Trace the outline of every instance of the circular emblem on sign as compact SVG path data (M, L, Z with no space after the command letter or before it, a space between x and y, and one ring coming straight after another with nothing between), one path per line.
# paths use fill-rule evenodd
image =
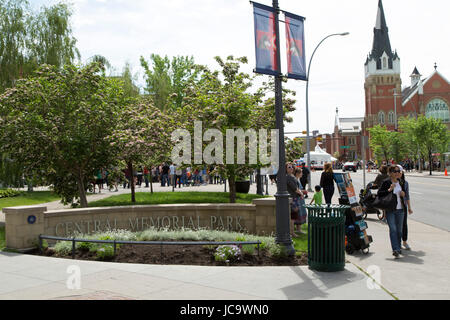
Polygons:
M28 216L27 220L29 224L34 224L36 221L36 216L32 215Z

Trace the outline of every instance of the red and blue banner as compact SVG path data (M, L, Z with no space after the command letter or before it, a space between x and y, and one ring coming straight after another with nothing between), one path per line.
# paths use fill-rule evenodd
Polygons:
M256 67L255 72L264 74L273 75L275 76L280 74L277 62L276 34L275 25L275 10L271 7L252 2L254 10L255 43L256 57Z
M291 78L299 80L307 80L306 75L305 50L304 49L304 17L298 16L284 11L285 16L286 36L287 57L288 71L288 78Z

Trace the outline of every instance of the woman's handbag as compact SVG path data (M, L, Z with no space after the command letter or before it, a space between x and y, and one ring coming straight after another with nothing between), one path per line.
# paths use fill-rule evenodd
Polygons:
M393 192L389 192L389 193L383 196L381 196L377 195L375 199L372 203L371 206L375 208L390 211L395 210L395 209L397 205L397 197Z

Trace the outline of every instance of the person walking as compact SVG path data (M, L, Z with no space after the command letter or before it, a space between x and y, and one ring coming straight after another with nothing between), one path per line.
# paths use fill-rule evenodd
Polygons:
M333 195L335 190L334 183L334 175L331 163L325 163L324 168L324 170L321 175L320 186L323 190L325 200L326 204L331 204Z
M396 166L401 170L401 176L399 180L402 187L405 193L404 202L406 204L403 209L404 209L404 216L402 230L402 234L403 248L406 250L411 250L411 248L407 242L408 238L408 232L407 221L408 215L412 214L413 212L411 206L409 190L409 184L405 179L405 171L400 165Z
M309 174L310 176L310 171L305 165L305 163L302 163L302 167L301 165L302 171L302 176L301 181L300 181L302 185L304 190L306 190L306 186L308 182Z
M389 228L389 233L392 251L395 259L399 259L401 252L401 241L403 228L404 210L405 203L404 202L404 198L406 194L400 183L401 171L399 167L395 166L391 166L388 171L389 173L390 179L385 180L382 184L378 192L378 196L383 198L392 192L396 197L396 204L391 208L386 209L386 218Z
M321 189L320 185L316 185L315 188L315 192L313 196L313 198L310 203L311 204L322 205L323 197L323 193Z
M291 217L290 232L292 237L298 236L294 231L295 222L300 220L299 208L300 206L300 197L302 196L302 192L298 187L298 182L294 175L294 165L291 163L286 163L286 176L287 190L292 198L291 209Z
M298 188L301 192L301 194L299 197L299 211L298 218L294 223L295 230L300 234L304 234L301 230L301 225L305 224L306 222L307 212L305 206L304 208L305 202L304 198L307 193L307 192L302 185L300 181L301 181L302 175L303 173L301 168L296 168L294 174L297 180Z

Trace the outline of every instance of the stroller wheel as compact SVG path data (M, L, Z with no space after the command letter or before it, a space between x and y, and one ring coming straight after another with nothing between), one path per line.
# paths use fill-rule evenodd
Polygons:
M347 247L346 245L345 249L348 254L352 254L354 252L354 248L353 245L349 244L347 244Z
M369 252L369 248L364 248L366 249L362 249L363 254L368 254Z
M380 210L377 210L377 216L379 220L383 220L385 217L384 211Z

